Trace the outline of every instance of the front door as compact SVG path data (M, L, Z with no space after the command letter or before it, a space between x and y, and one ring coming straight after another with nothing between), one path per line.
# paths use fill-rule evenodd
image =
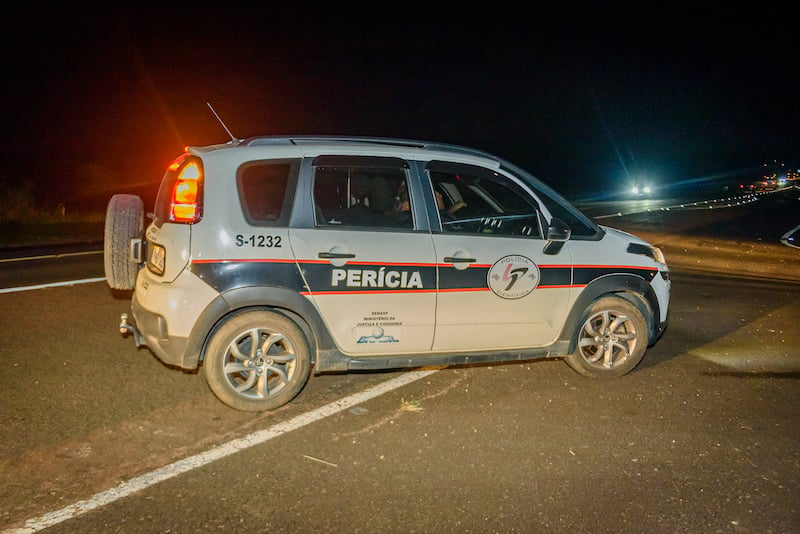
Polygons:
M427 167L443 230L433 236L439 280L434 350L469 350L526 348L547 345L556 339L564 322L570 301L572 266L568 243L555 255L544 255L544 219L537 202L526 189L509 177L489 169L465 165L431 162Z

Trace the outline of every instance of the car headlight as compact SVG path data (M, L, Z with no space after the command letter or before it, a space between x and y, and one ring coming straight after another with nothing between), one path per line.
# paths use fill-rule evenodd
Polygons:
M666 264L665 256L660 248L649 245L634 243L628 244L627 252L633 254L643 255L650 258L657 263Z

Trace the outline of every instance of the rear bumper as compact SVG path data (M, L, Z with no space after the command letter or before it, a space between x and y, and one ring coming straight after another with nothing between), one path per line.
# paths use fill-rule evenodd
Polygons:
M132 318L121 320L120 331L124 334L130 332L138 346L145 346L163 362L168 365L175 366L186 369L193 369L197 367L198 359L197 355L187 356L186 349L189 339L168 334L167 322L163 316L150 312L142 307L134 294L132 305Z

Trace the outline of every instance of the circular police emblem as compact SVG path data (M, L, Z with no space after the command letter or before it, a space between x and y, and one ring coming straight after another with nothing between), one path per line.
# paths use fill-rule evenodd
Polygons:
M533 261L526 257L517 255L509 255L495 262L489 270L487 276L487 284L494 293L504 299L519 299L531 293L538 285L540 278L540 272L538 267Z

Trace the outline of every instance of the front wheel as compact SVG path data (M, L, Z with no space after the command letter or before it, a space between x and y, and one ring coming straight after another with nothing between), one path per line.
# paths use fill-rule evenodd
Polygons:
M616 296L607 296L597 300L586 310L581 328L578 333L576 349L573 353L565 357L565 361L577 372L590 377L617 377L630 372L642 360L648 344L648 335L647 324L640 310L627 300Z
M227 320L213 335L208 345L204 365L205 376L210 388L221 401L235 409L252 412L273 410L289 402L302 390L310 375L310 349L305 336L295 322L280 313L263 310L253 310L236 315Z

